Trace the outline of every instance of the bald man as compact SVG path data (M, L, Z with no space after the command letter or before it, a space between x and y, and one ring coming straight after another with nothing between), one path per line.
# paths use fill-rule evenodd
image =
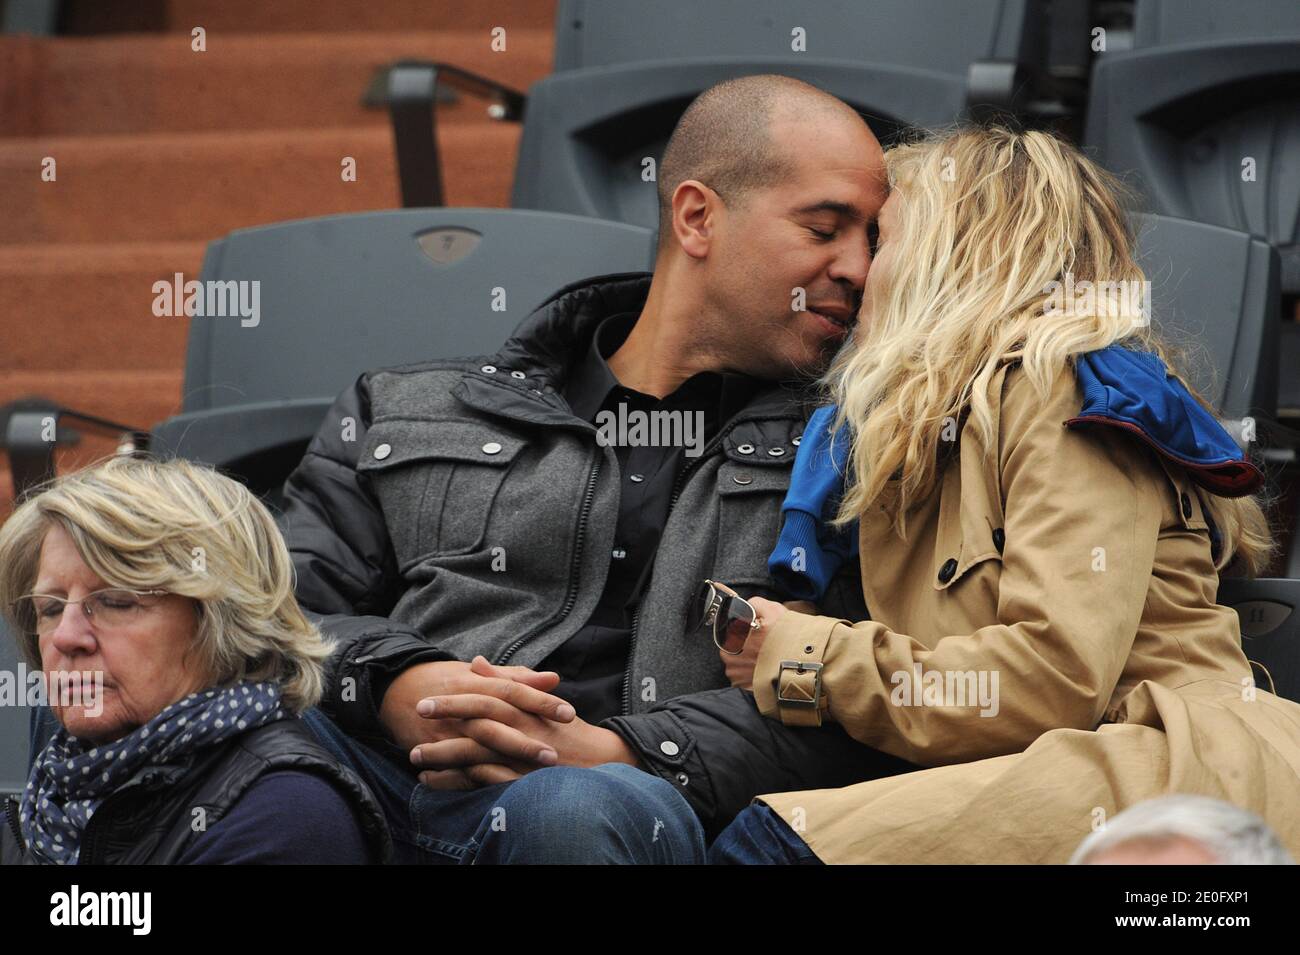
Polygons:
M822 371L851 329L871 259L872 225L885 196L881 147L861 117L843 102L802 82L777 75L727 81L702 93L683 114L659 165L660 234L654 273L600 277L562 289L531 316L496 356L439 361L369 373L340 398L286 487L283 526L296 565L298 597L335 641L326 700L308 720L321 739L368 780L389 814L399 860L441 862L698 862L705 842L758 793L839 786L909 767L860 747L835 727L798 731L761 717L747 692L729 687L710 626L694 626L705 578L778 599L765 563L779 532L780 508L807 411L808 382ZM856 567L846 567L827 595L822 611L856 620L865 616ZM344 442L348 418L359 432Z

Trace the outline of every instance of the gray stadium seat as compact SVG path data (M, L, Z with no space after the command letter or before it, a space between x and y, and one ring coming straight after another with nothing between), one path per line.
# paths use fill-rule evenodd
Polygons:
M1264 236L1281 251L1283 292L1300 292L1300 166L1290 158L1300 153L1300 4L1292 0L1255 0L1227 5L1205 0L1137 0L1133 50L1099 54L1094 70L1085 144L1115 173L1130 176L1153 212L1211 223Z
M883 142L893 138L902 127L939 127L958 121L973 107L993 106L1014 111L1046 61L1043 5L1037 0L978 0L955 5L937 0L890 0L869 4L824 0L795 7L775 0L704 3L681 0L655 5L652 12L629 0L565 0L557 16L556 72L533 85L529 93L512 200L514 207L552 210L658 227L655 183L642 177L647 157L658 163L671 130L690 101L703 90L726 79L760 73L779 73L805 80L845 100L863 113ZM791 50L792 29L806 29L807 52Z
M1250 661L1266 672L1257 674L1256 685L1287 699L1300 702L1300 614L1296 611L1300 602L1300 579L1268 578L1253 579L1224 577L1220 582L1218 602L1237 610L1241 623L1243 650Z
M21 792L27 777L29 708L25 705L0 705L0 796ZM0 619L0 673L13 674L15 681L18 671L18 660L17 647L4 621ZM24 687L17 687L25 701Z
M973 62L983 60L1040 62L1045 41L1046 5L1040 0L964 0L959 5L946 0L815 0L794 4L786 0L660 0L649 7L641 0L561 0L556 15L554 70L558 72L648 61L724 57L774 57L796 62L809 58L889 64L957 77L964 81ZM792 51L792 30L805 30L806 52Z
M245 328L238 318L191 319L182 414L156 427L152 448L216 464L245 477L258 493L273 492L295 464L334 397L365 370L426 359L493 353L529 312L562 286L592 275L650 269L653 263L652 234L624 224L546 213L488 209L438 208L332 216L237 231L210 245L203 269L203 280L260 280L261 317L258 325ZM506 307L494 311L494 296Z
M1136 214L1132 220L1138 239L1138 258L1151 284L1153 325L1180 354L1191 382L1225 419L1238 421L1248 416L1274 418L1277 404L1278 268L1276 251L1260 238L1217 226L1153 214Z

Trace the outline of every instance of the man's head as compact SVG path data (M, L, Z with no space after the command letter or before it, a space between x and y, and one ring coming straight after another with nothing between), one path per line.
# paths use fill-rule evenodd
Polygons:
M656 276L666 278L667 309L688 302L691 314L677 314L698 331L700 346L712 352L715 367L770 378L818 374L842 341L858 307L871 256L870 231L885 195L882 149L864 120L844 102L803 82L779 75L760 75L726 81L702 93L684 113L667 146L659 169L660 231Z

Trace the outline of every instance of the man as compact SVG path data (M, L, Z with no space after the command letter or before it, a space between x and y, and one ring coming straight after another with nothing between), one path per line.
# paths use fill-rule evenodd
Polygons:
M325 709L333 721L312 717L317 733L370 779L391 817L400 856L467 861L700 861L703 832L717 831L758 792L841 785L903 768L853 742L836 728L801 732L761 718L747 693L730 688L709 633L688 630L688 613L704 577L773 597L765 562L779 531L780 506L807 411L798 386L820 372L849 332L870 262L870 228L884 198L882 149L856 111L828 94L785 76L754 76L722 83L700 95L680 119L659 167L660 235L654 274L602 277L563 289L539 308L495 357L434 362L368 374L340 398L286 488L285 531L297 569L299 598L337 643ZM848 567L826 595L825 612L863 619L856 567Z

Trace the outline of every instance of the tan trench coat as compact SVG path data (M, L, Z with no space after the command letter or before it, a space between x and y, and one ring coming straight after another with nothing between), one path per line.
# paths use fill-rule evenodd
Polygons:
M764 715L802 725L817 719L815 711L776 700L811 695L814 673L779 668L782 661L820 662L824 713L864 744L931 768L844 788L761 796L827 862L934 863L1063 863L1094 827L1136 801L1175 791L1228 799L1263 816L1300 860L1300 706L1254 687L1234 611L1215 604L1217 586L1199 490L1178 466L1167 466L1134 437L1102 426L1077 432L1062 425L1082 404L1073 373L1061 374L1045 400L1015 366L999 370L991 393L996 436L986 449L972 425L962 428L958 458L941 472L938 490L911 516L902 542L878 510L860 520L863 587L874 620L856 623L789 612L768 629L754 675L755 697Z

